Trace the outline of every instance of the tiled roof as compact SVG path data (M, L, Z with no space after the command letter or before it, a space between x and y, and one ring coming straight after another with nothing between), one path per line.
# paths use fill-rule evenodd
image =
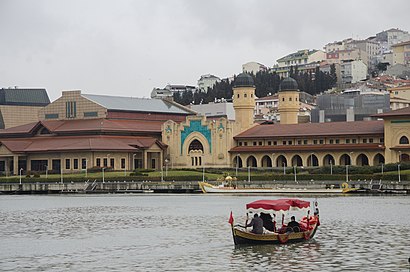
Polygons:
M130 97L111 96L101 95L86 94L82 94L82 96L104 107L109 110L129 111L146 112L168 113L177 114L184 114L186 115L193 113L182 106L179 106L174 103L165 100L159 99L150 99Z
M101 151L135 151L141 148L144 149L151 147L156 142L160 147L167 146L154 138L150 137L120 136L108 136L104 135L102 136L86 136L64 137L52 137L54 136L35 137L28 139L9 139L1 140L0 143L4 145L12 152L22 153L29 152L45 152L68 151L82 151L86 150Z
M354 122L340 122L318 123L311 123L291 124L287 125L283 124L273 124L257 125L234 137L236 139L257 138L280 137L293 137L316 136L328 136L351 135L383 134L384 130L383 121L358 121Z
M0 137L7 137L8 135L31 134L38 126L43 126L48 129L52 133L65 133L90 132L116 132L139 133L161 133L161 128L163 121L130 120L105 119L84 119L80 120L46 120L19 126L2 130L0 130Z
M45 89L18 89L14 88L10 89L6 89L2 88L0 91L0 105L8 105L31 106L47 106L50 102L48 95Z
M407 108L404 108L388 112L379 114L373 115L375 117L379 117L383 118L384 117L394 117L405 116L409 116L410 118L410 107L405 107Z

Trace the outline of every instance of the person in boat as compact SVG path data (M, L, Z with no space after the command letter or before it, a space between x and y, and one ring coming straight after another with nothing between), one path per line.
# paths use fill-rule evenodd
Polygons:
M249 224L246 225L246 227L252 227L252 228L251 232L255 234L263 234L263 220L255 213L254 217Z
M292 215L291 220L288 224L286 230L288 232L300 232L300 227L299 223L295 221L295 216L293 216Z
M275 227L273 222L272 220L272 216L270 214L262 213L261 212L260 217L263 221L263 227L267 230L273 232L275 231Z

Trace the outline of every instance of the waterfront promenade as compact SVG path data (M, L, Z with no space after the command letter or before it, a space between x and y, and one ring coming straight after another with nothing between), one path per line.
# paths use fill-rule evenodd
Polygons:
M17 183L6 182L0 183L0 193L7 194L46 194L105 193L202 193L196 181L139 181L128 180L126 181L118 179L119 180L109 180L104 182L97 180L86 180L82 182L74 182L70 181L58 182L46 182L44 181ZM240 181L236 182L236 186L246 188L246 187L269 188L283 188L302 189L307 188L311 189L318 188L339 188L344 181L255 181L250 182L246 181ZM349 187L364 189L369 193L410 193L410 181L370 181L364 180L362 181L353 181L349 182Z

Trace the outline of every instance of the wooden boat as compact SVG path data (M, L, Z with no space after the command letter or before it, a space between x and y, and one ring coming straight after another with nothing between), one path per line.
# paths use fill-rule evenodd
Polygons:
M293 194L299 194L303 193L312 194L338 194L343 192L343 188L333 188L335 187L325 188L308 187L298 188L264 188L246 187L240 188L232 186L222 184L218 186L213 185L206 182L199 182L199 186L203 193L220 193L237 194L260 193L267 193L288 194L286 193Z
M244 226L238 225L234 225L234 220L231 211L229 222L231 226L234 243L235 245L250 244L281 244L301 242L312 239L315 235L319 225L320 225L319 214L317 207L317 202L315 203L316 207L316 210L313 216L310 216L310 202L297 199L280 199L276 200L260 200L247 204L246 207L248 212L259 213L263 212L268 214L271 213L282 212L282 227L277 229L275 228L273 232L265 232L262 234L254 234ZM284 212L290 210L307 210L307 216L303 217L299 222L300 228L298 232L287 232L287 227L283 224L284 216ZM277 225L275 221L273 225Z

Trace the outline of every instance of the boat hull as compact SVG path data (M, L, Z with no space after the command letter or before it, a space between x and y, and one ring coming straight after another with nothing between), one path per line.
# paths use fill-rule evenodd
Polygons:
M203 193L218 193L233 194L268 193L272 193L283 194L287 193L292 194L300 194L304 193L311 194L337 194L342 193L342 189L336 189L314 188L303 188L299 189L295 188L243 188L225 187L221 187L215 186L205 182L199 182L199 185Z
M259 244L283 244L304 242L313 238L317 230L317 223L312 230L303 232L278 234L277 233L267 234L254 234L249 232L243 231L235 227L232 227L232 232L235 245L243 245L248 244L246 245Z

